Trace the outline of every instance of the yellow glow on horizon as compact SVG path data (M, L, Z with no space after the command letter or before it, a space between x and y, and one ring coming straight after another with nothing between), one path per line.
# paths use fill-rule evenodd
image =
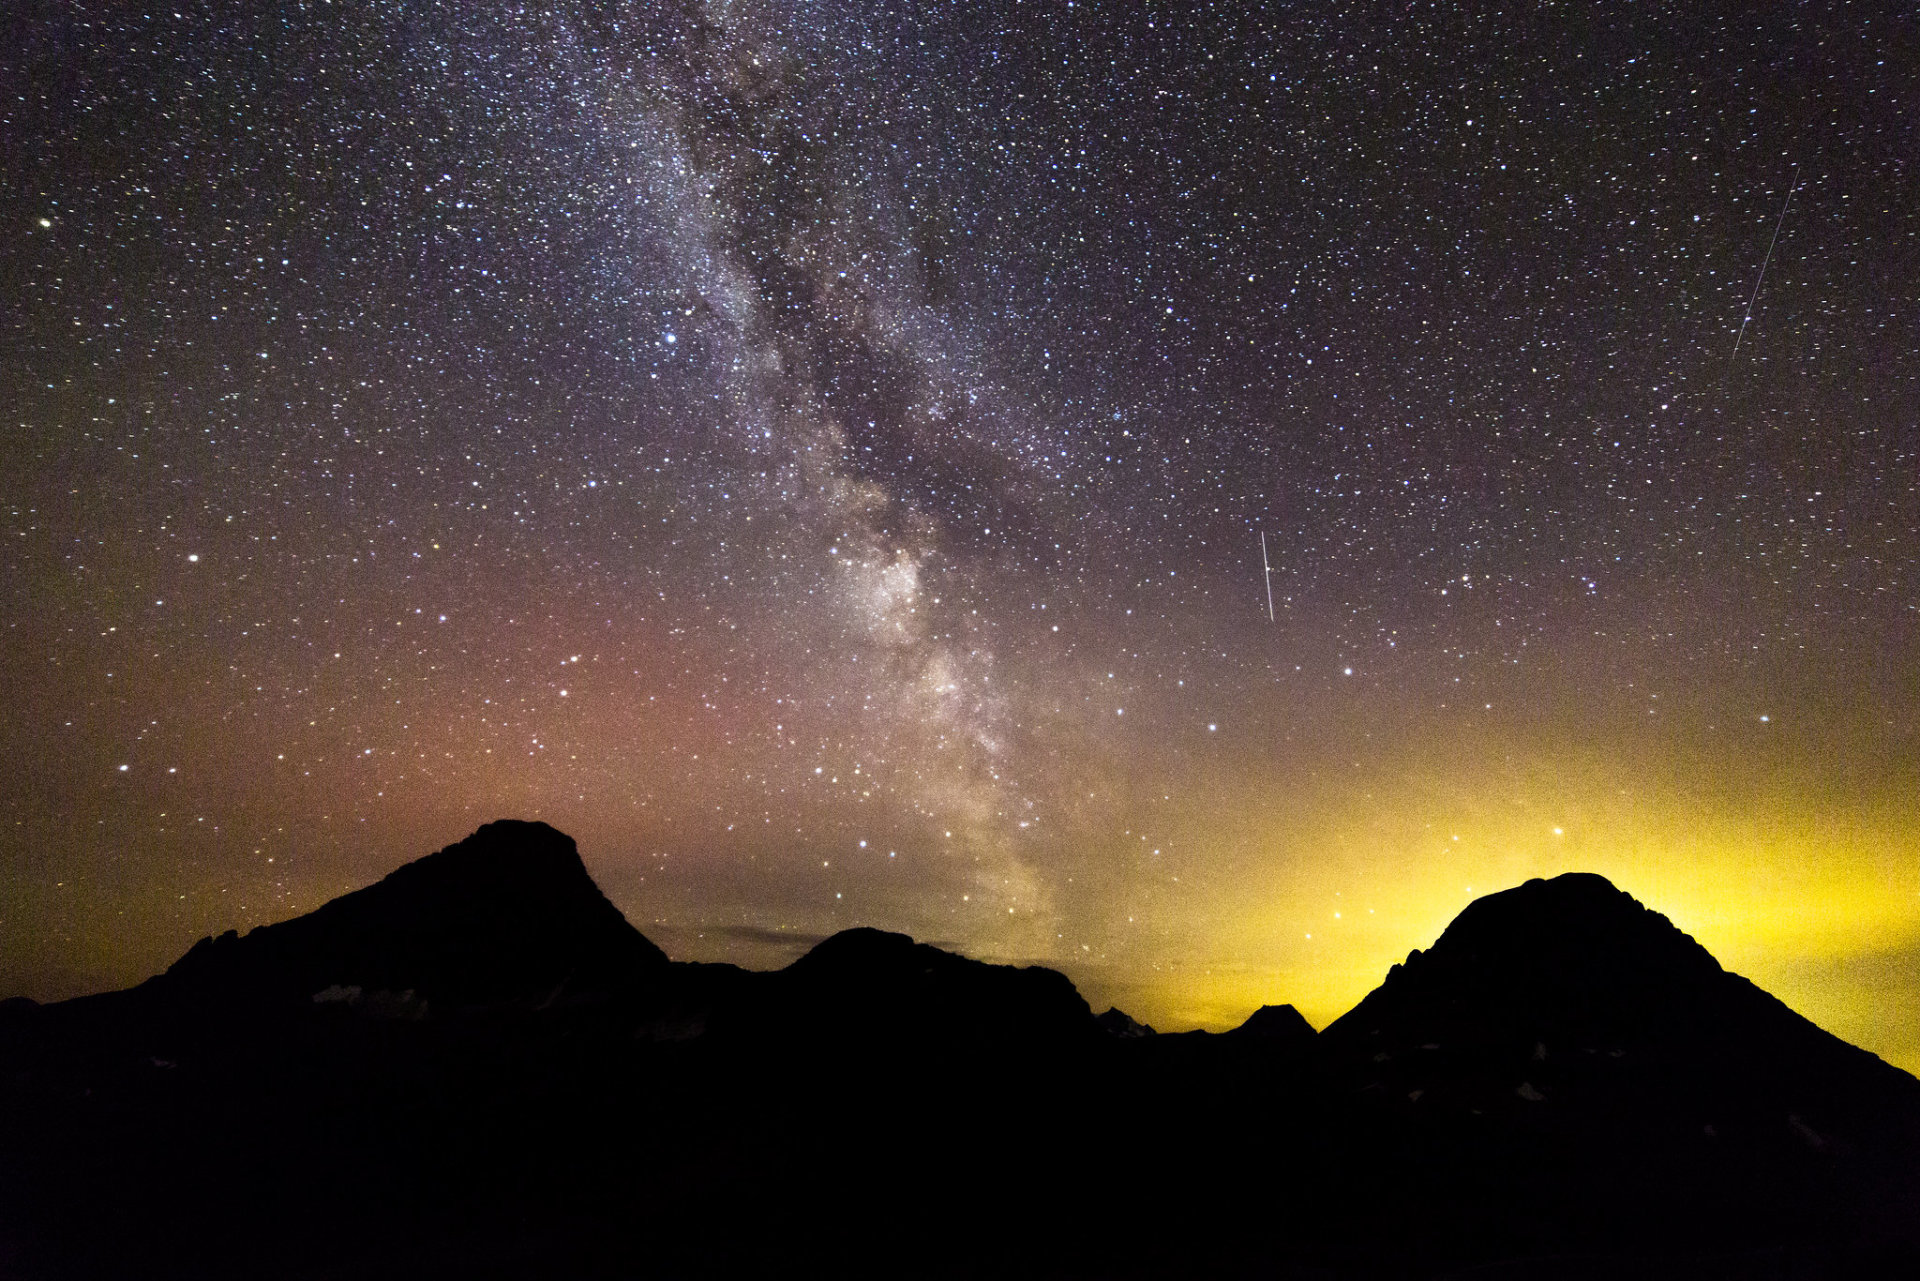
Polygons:
M1204 846L1222 875L1197 912L1209 920L1136 983L1129 1012L1164 1029L1233 1027L1261 1004L1292 1003L1318 1028L1350 1009L1414 948L1427 948L1471 900L1540 877L1575 871L1597 872L1693 937L1727 969L1749 978L1819 1025L1920 1073L1920 1030L1902 1036L1896 1016L1920 978L1903 979L1902 959L1920 956L1920 829L1902 806L1862 806L1840 813L1794 796L1742 797L1655 788L1588 762L1463 780L1457 771L1444 789L1424 772L1303 796L1238 825L1222 819L1222 805L1194 814L1182 842Z

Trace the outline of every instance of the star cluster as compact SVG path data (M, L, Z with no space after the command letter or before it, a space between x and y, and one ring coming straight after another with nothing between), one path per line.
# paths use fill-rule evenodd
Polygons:
M778 965L832 929L874 923L988 957L1059 965L1089 994L1168 1027L1233 1023L1261 1001L1293 1001L1324 1023L1477 893L1573 867L1604 872L1833 1029L1912 1066L1920 1046L1894 1016L1920 972L1920 596L1920 230L1913 15L1865 4L1827 13L1671 4L1478 9L1071 3L226 3L38 5L23 19L0 113L5 674L0 986L46 998L137 980L204 933L291 916L498 816L542 817L572 833L615 902L677 957Z

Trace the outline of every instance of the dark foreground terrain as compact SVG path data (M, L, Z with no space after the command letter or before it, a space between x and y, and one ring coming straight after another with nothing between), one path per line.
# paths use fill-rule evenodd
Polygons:
M1263 1010L1233 1034L1156 1036L1116 1011L1097 1017L1060 973L985 965L875 930L845 931L776 974L671 962L603 899L567 838L544 825L502 822L298 920L200 943L164 974L132 990L47 1006L0 1004L0 1275L8 1277L588 1277L839 1274L1080 1276L1837 1278L1920 1275L1920 1082L1804 1021L1602 878L1571 874L1480 899L1350 1013L1317 1035L1288 1006Z

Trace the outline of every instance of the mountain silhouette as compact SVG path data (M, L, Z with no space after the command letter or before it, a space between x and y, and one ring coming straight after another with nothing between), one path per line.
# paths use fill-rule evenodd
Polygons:
M1576 1029L1613 1038L1679 1034L1702 1018L1716 1019L1725 1001L1752 1004L1746 993L1697 942L1596 874L1573 873L1536 881L1471 902L1427 952L1413 951L1360 1005L1325 1029L1331 1043L1362 1035L1370 1042L1445 1030L1474 1037L1551 1032L1559 1040Z
M1096 1017L1096 1023L1105 1034L1118 1039L1135 1039L1157 1035L1156 1029L1135 1019L1116 1007L1111 1007Z
M1096 1018L1066 976L1044 967L989 964L876 928L835 933L779 972L670 961L599 893L569 838L542 823L496 822L304 917L199 943L163 974L130 991L46 1006L0 1003L0 1273L26 1278L478 1275L584 1277L886 1271L948 1276L1699 1277L1895 1275L1920 1268L1920 1082L1822 1031L1717 962L1693 939L1598 876L1572 873L1481 898L1319 1035L1290 1004L1265 1005L1230 1033L1157 1034L1114 1008Z
M1655 1070L1693 1076L1700 1085L1723 1090L1738 1082L1820 1090L1891 1087L1913 1078L1822 1030L1742 977L1729 973L1695 940L1597 874L1571 873L1483 897L1467 906L1433 946L1393 967L1379 987L1320 1034L1324 1053L1349 1060L1448 1064L1455 1076L1522 1073L1534 1094L1546 1079L1578 1066L1583 1083L1597 1072Z
M855 927L830 936L778 974L768 984L760 1011L783 1027L816 1038L870 1039L877 1036L952 1043L1045 1046L1057 1042L1089 1039L1098 1032L1090 1008L1063 973L1039 966L1019 967L983 963L915 941L908 935Z
M1393 967L1383 983L1319 1037L1320 1071L1402 1118L1417 1148L1456 1163L1456 1184L1442 1204L1472 1223L1474 1203L1499 1200L1526 1211L1543 1240L1576 1240L1619 1231L1600 1222L1612 1215L1649 1240L1676 1240L1711 1220L1727 1240L1779 1231L1779 1219L1844 1229L1853 1241L1912 1241L1920 1189L1920 1082L1819 1028L1746 979L1728 972L1696 941L1597 874L1571 873L1486 896L1469 905L1430 948Z
M541 822L500 821L487 824L462 841L403 866L375 884L335 899L312 913L284 922L203 940L146 987L151 995L192 1004L382 1003L397 1012L419 1012L423 1007L487 1005L546 1000L569 985L604 988L634 985L665 974L669 960L607 900L587 873L572 839Z
M1262 1006L1239 1026L1226 1033L1226 1037L1303 1051L1316 1045L1316 1034L1310 1023L1291 1004Z

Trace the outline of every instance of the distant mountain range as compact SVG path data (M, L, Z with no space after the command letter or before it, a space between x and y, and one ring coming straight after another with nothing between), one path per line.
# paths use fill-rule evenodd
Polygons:
M1920 1274L1920 1081L1814 1027L1601 877L1574 873L1480 898L1350 1012L1318 1034L1290 1005L1263 1007L1232 1033L1160 1035L1116 1009L1096 1016L1061 973L981 963L877 929L845 930L777 973L670 961L602 896L566 836L540 823L499 822L301 918L199 943L164 973L133 989L51 1005L0 1002L0 1274L9 1277L591 1277L795 1274L1360 1277L1826 1277Z

